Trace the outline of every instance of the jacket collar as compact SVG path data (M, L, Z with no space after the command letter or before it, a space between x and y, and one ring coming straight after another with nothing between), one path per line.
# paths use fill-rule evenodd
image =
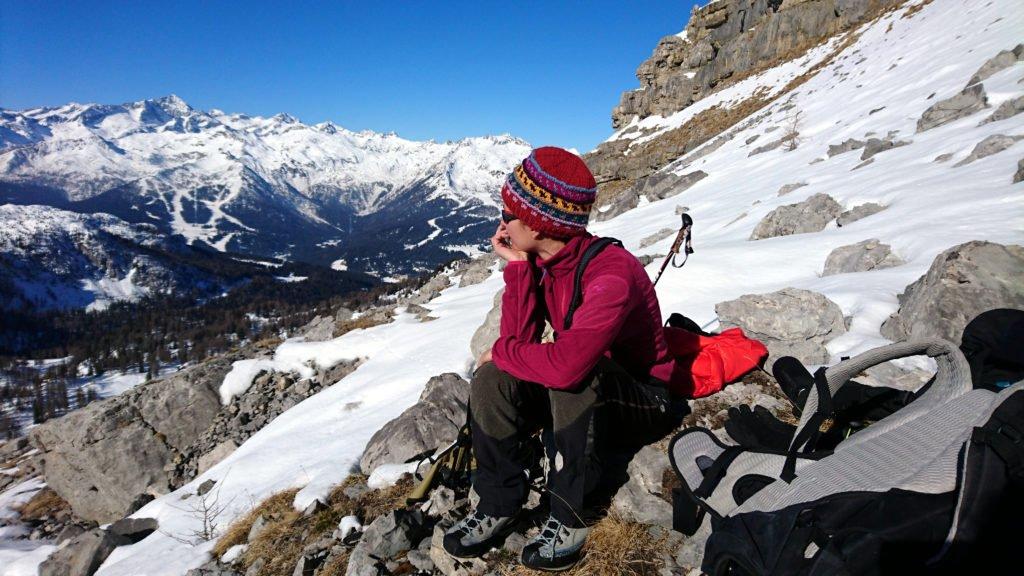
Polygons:
M571 273L575 269L581 258L583 253L588 245L596 238L587 232L582 235L575 236L561 249L547 260L536 258L537 265L549 273L555 276L560 276L567 273Z

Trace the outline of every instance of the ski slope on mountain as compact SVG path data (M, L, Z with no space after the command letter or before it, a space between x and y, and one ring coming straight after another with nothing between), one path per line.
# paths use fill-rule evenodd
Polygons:
M926 132L915 133L917 120L931 104L959 92L979 67L999 51L1013 48L1020 41L1024 15L1015 0L965 4L952 0L935 0L907 19L901 9L861 28L859 38L817 75L766 109L770 114L688 168L705 170L709 176L679 195L644 205L591 228L595 234L619 237L634 254L666 254L672 236L642 250L639 241L660 230L678 226L677 206L686 206L695 221L695 252L683 270L668 270L657 287L663 315L680 310L702 324L715 322L715 304L744 294L769 292L788 286L818 291L837 303L851 320L850 332L828 343L833 359L878 345L880 323L897 308L897 294L926 271L937 253L969 239L1024 244L1024 183L1012 184L1018 161L1024 156L1024 140L999 153L956 167L984 137L995 134L1024 135L1024 115L979 125L1001 102L1024 94L1024 63L1019 62L984 81L991 108ZM426 306L438 320L421 324L410 314L400 314L392 324L351 332L333 341L318 343L286 342L271 361L282 368L321 365L357 357L367 358L357 370L333 386L294 407L253 436L232 455L184 487L147 505L133 516L158 518L162 529L136 545L116 549L98 573L104 576L178 575L205 562L213 542L185 545L169 535L183 537L199 523L181 498L207 479L218 480L220 502L231 502L219 520L222 527L274 492L299 486L295 506L303 508L345 477L374 431L414 403L428 378L449 371L469 377L472 364L468 340L483 320L502 281L496 270L487 281L467 288L450 287ZM800 201L818 192L828 193L846 209L871 201L888 206L884 211L838 229L834 222L821 232L750 241L749 236L760 219L776 207ZM890 245L906 264L888 269L821 277L822 266L831 249L875 237ZM859 168L859 151L827 157L828 146L872 133L883 136L892 132L910 144L877 154L874 162ZM799 147L748 156L754 147L779 136L792 112L779 109L790 102L802 112ZM779 188L798 181L808 184L781 198ZM653 278L661 261L647 266ZM953 154L947 162L934 161L942 154ZM753 135L762 135L757 143L744 144Z

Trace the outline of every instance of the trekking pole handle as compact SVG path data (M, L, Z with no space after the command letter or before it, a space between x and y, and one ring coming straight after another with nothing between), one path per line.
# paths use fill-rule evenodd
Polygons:
M672 245L668 254L663 262L655 279L653 284L656 285L667 266L671 262L674 268L680 268L684 266L690 254L694 252L692 245L692 235L691 233L693 221L689 214L684 212L681 216L681 226ZM681 247L683 251L684 257L683 262L676 264L676 257L680 252Z

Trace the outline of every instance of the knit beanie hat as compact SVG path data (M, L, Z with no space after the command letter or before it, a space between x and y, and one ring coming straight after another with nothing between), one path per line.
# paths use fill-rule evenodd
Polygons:
M596 183L594 177L582 159L572 153L558 147L542 147L534 150L508 176L502 189L501 194L505 209L520 219L532 229L556 238L570 238L585 233L590 211L596 196Z

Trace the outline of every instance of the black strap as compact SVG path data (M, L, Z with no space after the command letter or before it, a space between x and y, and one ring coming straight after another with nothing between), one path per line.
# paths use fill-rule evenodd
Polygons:
M583 296L582 291L582 279L584 271L591 260L606 247L612 243L622 248L622 242L614 238L606 237L598 238L589 245L584 252L579 263L576 268L574 279L573 295L563 323L563 330L570 329L573 321L573 317L575 312L582 303Z
M826 369L823 367L818 369L814 375L817 394L817 405L815 413L809 418L807 423L796 435L789 450L780 478L788 483L795 479L795 467L798 455L802 453L808 453L814 450L820 433L820 427L824 421L832 415L833 409L831 395L826 377Z
M972 441L987 444L1005 462L1008 474L1012 481L1017 484L1024 484L1024 433L1008 422L1003 422L995 429L977 427L973 430Z
M702 482L693 492L696 497L705 499L709 497L717 487L728 471L728 468L739 455L747 451L737 446L729 446L714 460L713 464L703 471L704 477Z

